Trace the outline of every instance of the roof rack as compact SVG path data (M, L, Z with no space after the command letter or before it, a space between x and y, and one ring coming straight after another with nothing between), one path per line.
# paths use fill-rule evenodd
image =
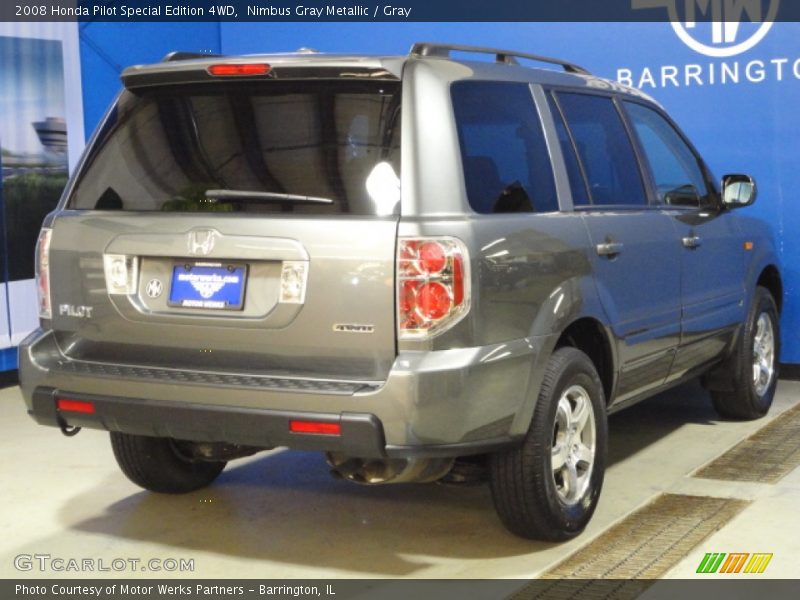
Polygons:
M165 55L161 60L161 62L169 62L209 58L222 58L224 55L212 53L195 52L187 51L174 51Z
M508 50L504 50L493 48L462 45L441 44L425 42L418 42L413 45L410 52L412 56L427 57L437 57L448 58L451 51L494 54L496 62L513 65L519 64L516 58L522 58L561 66L567 73L590 75L591 73L583 67L561 60L544 56Z

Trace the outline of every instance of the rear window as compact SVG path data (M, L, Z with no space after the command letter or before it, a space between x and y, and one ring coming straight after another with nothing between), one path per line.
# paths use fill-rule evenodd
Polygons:
M239 82L168 86L132 92L124 92L88 158L67 205L73 209L204 212L269 212L325 214L388 215L399 211L400 143L400 83L391 81L295 81Z
M559 210L551 164L541 125L529 85L524 83L463 81L451 85L451 94L458 132L467 194L472 209L479 213L536 212L550 212Z

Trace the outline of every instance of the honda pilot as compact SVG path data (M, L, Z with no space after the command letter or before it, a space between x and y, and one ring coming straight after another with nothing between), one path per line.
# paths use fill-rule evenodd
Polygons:
M335 475L362 484L444 481L454 483L488 480L499 518L511 532L527 538L565 540L580 534L595 511L607 463L607 415L688 379L701 377L720 416L755 419L769 411L777 381L782 281L770 228L743 209L755 200L756 184L747 174L715 178L697 151L659 105L640 92L599 78L566 61L506 50L420 43L405 57L338 56L312 52L241 57L171 55L162 63L125 69L122 91L97 129L57 208L44 222L37 249L40 327L20 347L20 381L28 411L36 421L74 435L81 427L108 430L119 467L132 482L157 493L187 493L212 483L228 461L276 447L324 452Z

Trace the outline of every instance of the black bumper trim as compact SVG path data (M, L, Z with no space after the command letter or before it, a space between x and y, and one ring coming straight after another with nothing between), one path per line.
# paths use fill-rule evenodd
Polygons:
M58 427L65 425L144 435L196 441L219 442L266 448L286 446L293 449L342 452L347 455L368 458L380 458L385 456L385 441L382 423L376 416L368 413L321 413L284 411L138 399L80 394L40 386L32 393L32 410L28 411L39 424ZM289 429L289 422L296 419L335 423L341 426L341 436L291 433ZM88 401L94 404L95 412L90 415L57 410L57 399Z

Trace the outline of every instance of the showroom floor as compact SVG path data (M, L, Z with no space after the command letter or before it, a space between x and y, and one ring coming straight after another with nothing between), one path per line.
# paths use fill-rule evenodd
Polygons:
M797 511L800 500L800 446L796 436L777 450L761 443L755 451L769 457L780 451L790 472L773 483L722 481L691 476L696 470L732 448L800 402L800 382L782 381L768 419L747 423L719 421L706 395L696 384L685 385L610 418L610 463L599 507L587 531L575 541L560 545L527 542L506 533L495 515L487 485L458 488L435 485L361 487L330 478L321 455L280 451L232 463L210 489L177 498L143 492L127 481L116 467L106 434L90 430L68 439L54 429L37 426L26 416L18 387L0 390L0 417L7 427L0 443L4 460L0 468L4 505L0 517L0 576L7 578L26 575L15 570L13 557L23 554L48 554L52 557L102 559L194 559L195 571L168 575L198 578L234 577L265 578L525 578L556 573L585 573L565 559L606 532L625 525L630 514L658 499L691 496L726 505L724 512L712 507L719 523L703 517L690 528L703 539L683 538L684 550L656 551L665 577L692 577L705 552L766 552L774 555L762 577L799 577L800 544ZM104 573L31 573L35 576L96 576ZM655 549L661 536L656 532L647 546ZM147 572L124 573L129 576L158 576ZM626 535L614 547L623 552ZM608 576L632 576L609 569ZM650 526L664 517L649 517Z

